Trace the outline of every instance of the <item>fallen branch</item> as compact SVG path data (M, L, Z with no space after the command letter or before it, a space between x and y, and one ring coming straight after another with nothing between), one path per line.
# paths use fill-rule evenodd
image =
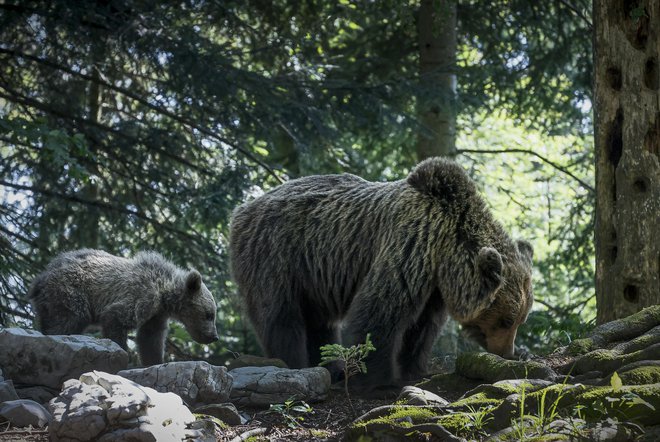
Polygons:
M259 427L247 431L233 438L230 442L242 442L248 440L249 438L265 434L268 430L267 428L263 427Z

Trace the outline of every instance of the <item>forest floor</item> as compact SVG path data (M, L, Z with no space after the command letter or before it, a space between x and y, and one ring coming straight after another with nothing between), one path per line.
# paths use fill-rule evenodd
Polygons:
M225 442L245 440L252 436L251 440L286 441L340 441L346 429L356 418L377 407L394 403L396 399L368 399L353 395L351 399L355 413L353 412L342 387L337 384L331 388L328 398L324 402L310 404L311 411L304 413L284 413L265 410L242 410L252 419L245 425L237 426L215 432L219 441ZM446 390L432 391L450 402L457 400L470 389L484 382L475 381L473 384L467 383L456 389L449 385ZM573 357L549 355L544 357L537 357L532 359L555 369L571 362ZM297 417L303 418L294 424L291 419Z
M327 399L322 402L310 404L306 411L296 411L292 408L301 404L295 401L288 410L282 406L279 411L260 409L242 409L241 412L250 419L247 424L216 430L216 439L222 442L252 440L285 441L340 441L346 429L356 418L377 407L392 404L395 399L369 399L351 395L353 410L341 385L336 385L331 388ZM47 430L4 428L0 427L0 442L14 442L21 441L40 442L49 440ZM467 384L453 390L450 385L446 390L433 392L450 401L455 401L469 389L481 383L475 381L473 385ZM533 359L554 369L571 362L572 358L565 356L548 356Z

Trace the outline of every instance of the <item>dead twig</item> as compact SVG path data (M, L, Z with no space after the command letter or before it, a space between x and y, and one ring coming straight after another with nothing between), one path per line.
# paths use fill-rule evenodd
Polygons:
M253 437L261 435L266 434L268 430L266 427L259 427L247 431L242 433L239 435L233 438L230 442L241 442L245 441L250 438Z

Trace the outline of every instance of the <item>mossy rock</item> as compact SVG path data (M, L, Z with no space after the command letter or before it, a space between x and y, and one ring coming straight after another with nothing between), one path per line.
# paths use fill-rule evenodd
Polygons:
M503 400L503 398L491 397L485 392L481 392L462 398L450 404L450 407L455 408L463 408L470 407L474 409L479 409L483 407L494 406L498 406Z
M645 308L638 312L627 317L600 325L590 332L588 336L594 343L596 347L602 347L612 342L619 341L627 341L635 338L645 333L660 324L660 304Z
M557 377L556 373L550 368L543 364L533 361L517 361L504 359L499 356L490 353L480 352L461 353L458 357L456 364L456 373L471 379L480 379L490 383L507 379L523 379L523 378L552 380Z
M596 345L592 339L588 338L573 340L568 346L566 351L568 355L575 356L582 355L592 351L596 349Z
M593 387L576 397L575 405L583 405L586 417L599 419L603 417L600 413L604 411L607 415L616 417L620 420L630 421L645 425L660 425L660 384L652 384L648 385L631 385L618 388L608 387Z
M372 410L356 420L347 428L344 440L350 441L367 440L429 440L429 434L440 440L453 441L462 441L437 422L439 410L433 407L392 405L377 408Z
M660 342L634 352L626 354L621 354L613 350L601 349L595 350L584 355L578 358L573 365L573 373L578 374L594 371L599 371L609 374L621 367L635 362L647 360L660 360Z
M646 366L641 366L618 374L621 380L624 385L637 385L656 384L660 384L660 365L648 365Z
M440 374L432 376L429 380L416 384L415 386L439 395L450 400L463 396L465 392L470 390L478 386L481 382L470 379L455 373L451 373L449 374Z
M484 393L490 398L499 399L503 399L512 394L520 393L523 390L529 393L537 391L555 384L551 383L553 382L537 379L515 379L509 380L499 381L492 384L482 384L471 390L465 393L464 398L479 393Z

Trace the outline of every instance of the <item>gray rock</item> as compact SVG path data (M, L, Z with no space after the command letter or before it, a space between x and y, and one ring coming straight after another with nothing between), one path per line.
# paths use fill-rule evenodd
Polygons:
M232 378L228 375L226 367L211 365L203 361L187 361L183 362L174 362L156 365L145 368L120 371L118 374L143 386L149 387L161 392L173 392L182 398L186 404L192 406L205 404L226 402L229 398L232 385Z
M58 389L66 379L76 378L83 373L96 369L114 373L127 367L128 360L128 354L111 340L78 335L65 336L55 335L44 336L40 332L18 328L0 328L0 364L3 368L5 376L17 383L32 385L40 385Z
M20 398L33 400L41 404L47 404L50 400L58 395L60 391L51 388L39 386L30 386L28 387L22 387L16 388L16 392Z
M245 367L234 369L229 372L234 381L231 393L231 402L239 406L266 406L273 404L282 403L292 397L309 402L316 402L324 400L327 396L331 383L330 372L322 367L316 367L300 369L285 369L272 367Z
M41 428L49 424L52 418L51 414L40 404L30 400L20 399L0 402L0 420L8 420L13 427L26 427L31 426L35 428Z
M0 381L0 403L8 401L12 401L20 398L14 388L12 380L6 381Z
M219 419L230 426L242 425L244 422L237 409L233 403L226 403L224 404L215 404L205 405L194 410L195 413L209 415Z
M88 440L96 440L100 442L121 441L167 441L184 440L203 437L198 431L186 428L195 420L193 415L183 404L181 398L172 393L160 393L150 388L141 386L120 376L94 371L80 376L80 380L70 380L65 382L62 392L48 404L54 418L49 426L49 433L52 441Z
M191 429L196 430L201 434L196 439L195 437L195 442L216 442L221 439L216 436L216 430L219 426L211 419L198 419L190 425Z
M403 401L405 404L418 406L423 405L445 406L449 404L449 402L441 397L429 391L413 386L405 386L402 390L398 398L399 401Z

